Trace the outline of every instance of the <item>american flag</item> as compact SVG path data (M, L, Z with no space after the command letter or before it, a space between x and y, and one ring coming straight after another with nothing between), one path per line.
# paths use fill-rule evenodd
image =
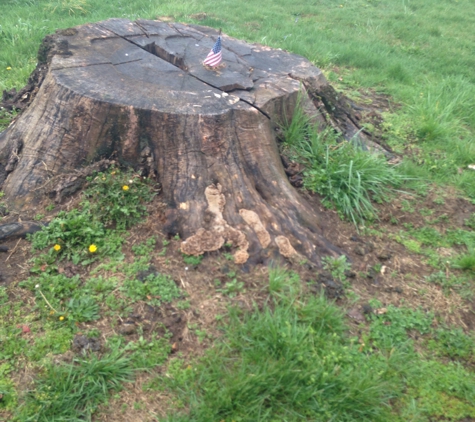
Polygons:
M211 66L213 67L217 65L221 62L222 57L221 40L221 36L218 36L218 38L216 42L206 58L203 63L205 65Z

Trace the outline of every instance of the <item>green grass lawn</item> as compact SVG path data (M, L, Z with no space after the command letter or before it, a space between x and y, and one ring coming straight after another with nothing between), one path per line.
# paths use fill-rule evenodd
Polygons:
M475 384L473 375L475 337L466 330L443 323L431 309L386 306L374 299L370 303L377 312L368 314L358 335L350 331L342 309L319 295L309 295L297 274L277 269L271 270L267 286L259 286L260 306L246 311L234 306L213 317L220 322L216 339L198 324L187 326L198 342L211 346L198 357L173 355L169 330L162 326L159 333L139 331L132 341L115 332L136 308L168 304L190 314L184 283L176 284L174 274L153 270L152 254L164 263L179 256L179 265L199 268L204 257L181 256L178 247L180 239L168 239L155 233L141 243L130 238L130 226L144 220L147 205L154 195L152 185L131 174L112 169L91 179L78 208L58 213L47 228L32 237L31 277L16 286L0 287L0 421L4 414L16 421L89 420L98 411L105 415L109 401L118 398L134 377L149 374L142 395L152 401L161 398L169 415L152 415L150 420L185 421L410 421L419 422L475 419ZM379 157L369 157L349 144L337 144L334 134L313 132L301 121L286 129L285 151L308 166L304 186L321 194L324 203L355 223L368 219L367 233L393 241L433 269L423 288L435 286L448 298L454 295L473 301L475 265L475 212L461 224L447 221L436 206L443 205L446 186L455 186L457 194L475 201L475 172L466 167L475 162L475 8L472 0L304 0L297 2L278 0L244 1L139 0L0 0L0 90L21 89L36 64L36 53L42 38L55 30L114 17L153 19L166 16L178 21L220 27L228 35L301 54L323 69L331 82L355 102L375 93L387 95L391 107L383 115L383 139L405 159L399 171ZM410 197L399 202L404 213L418 216L422 226L392 220L378 227L374 201L396 200L394 190L415 188ZM212 296L221 294L230 303L246 289L240 273L228 268L228 252L217 258L227 272L224 281L215 280ZM345 257L324 260L326 270L346 286L345 306L361 305L346 276L350 266ZM105 329L102 353L88 353L58 363L55 357L67 354L74 336L83 335L93 344ZM430 209L419 206L429 186L438 193ZM62 273L70 265L88 269L70 277ZM407 185L410 176L418 176L426 186ZM0 131L12 116L0 113ZM35 378L22 385L22 370ZM127 411L126 399L116 413ZM137 412L148 406L134 402ZM379 275L384 265L378 262L375 271ZM365 186L354 185L361 178Z

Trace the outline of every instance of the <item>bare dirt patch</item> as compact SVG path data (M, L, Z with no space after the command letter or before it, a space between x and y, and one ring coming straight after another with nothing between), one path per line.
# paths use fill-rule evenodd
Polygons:
M427 257L410 251L395 239L404 226L419 229L428 225L442 234L451 228L457 227L468 229L462 225L475 211L475 206L465 199L458 197L455 192L444 192L444 201L440 201L441 191L434 189L423 199L410 195L401 194L390 203L378 206L380 221L374 224L373 234L365 234L364 230L358 232L352 224L341 221L336 212L326 209L327 225L328 229L325 234L329 240L346 252L351 260L355 277L351 279L351 290L359 296L361 304L372 298L378 299L385 305L392 304L396 306L420 307L426 310L432 310L447 323L459 325L466 329L473 329L475 322L472 301L463 298L455 291L444 292L439 285L429 283L426 278L438 270L429 264ZM452 248L437 248L439 255L452 255L464 251L463 245ZM323 209L317 196L306 194L307 198L317 207ZM419 210L424 210L427 217L421 216ZM454 273L453 268L446 268L447 272Z

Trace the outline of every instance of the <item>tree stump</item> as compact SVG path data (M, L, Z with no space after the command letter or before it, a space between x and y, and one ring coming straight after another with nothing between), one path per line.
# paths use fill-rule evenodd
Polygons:
M183 253L196 255L221 248L227 242L235 247L235 262L244 264L250 256L257 260L272 256L275 250L289 259L305 257L319 265L321 256L342 254L322 236L325 224L288 181L279 154L276 138L276 124L290 120L298 99L317 124L334 126L348 139L358 136L364 140L350 106L328 83L319 69L300 56L222 36L223 63L216 68L206 68L201 64L217 39L218 31L206 27L139 20L113 19L60 31L45 38L39 52L38 65L26 88L16 96L29 107L0 135L0 185L11 207L27 207L37 202L77 170L111 158L157 177L162 186L163 198L168 205L165 232L181 235Z

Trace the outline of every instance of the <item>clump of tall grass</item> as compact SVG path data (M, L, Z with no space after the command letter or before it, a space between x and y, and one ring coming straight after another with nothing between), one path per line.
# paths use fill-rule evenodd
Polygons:
M472 134L475 123L475 90L472 83L462 76L451 76L444 78L440 83L435 84L428 81L420 87L420 93L413 98L408 105L405 118L411 125L415 139L419 142L420 151L417 158L421 166L425 168L430 174L432 179L442 183L452 183L461 189L471 198L475 198L475 173L466 167L475 162L475 142Z
M172 422L231 421L341 421L395 421L441 419L459 420L475 414L475 385L472 374L457 362L444 362L426 358L415 350L409 333L417 332L422 336L431 336L433 315L422 311L388 306L387 313L370 317L370 330L359 339L349 337L343 313L337 306L320 295L309 295L305 293L298 275L281 269L271 269L269 276L269 298L262 306L250 312L232 309L227 322L223 327L223 337L199 359L188 364L179 358L171 360L164 375L156 377L146 388L174 391L181 412L170 415L164 420ZM454 341L452 333L440 333L440 328L436 335L449 338L448 346L463 345L470 352L469 339L461 338L460 333ZM447 347L440 352L447 353Z
M460 139L471 136L468 127L475 125L475 101L474 97L475 91L472 84L462 76L451 76L445 78L437 84L427 81L420 87L420 91L408 105L407 111L413 122L416 136L423 141L431 141L435 143L443 142L445 147L448 141L455 144L460 143ZM460 154L456 151L458 158L463 158L464 154Z
M391 376L391 362L399 356L397 351L387 359L381 355L367 354L358 350L359 346L350 341L346 334L347 329L340 309L320 295L305 297L299 291L300 281L296 276L277 269L270 273L271 301L261 309L243 315L237 310L231 311L223 342L212 348L195 368L178 369L171 367L158 385L171 387L179 392L179 398L189 406L186 414L169 416L168 421L293 421L311 420L360 421L389 421L389 400L400 393L402 384Z
M123 356L116 350L100 358L94 355L80 359L76 359L72 364L48 365L35 382L35 387L25 398L25 402L19 410L18 420L43 422L58 421L80 421L91 420L91 416L100 404L106 402L110 390L121 390L123 382L131 381L133 370L129 358Z
M468 253L459 257L455 260L453 265L454 267L455 268L467 271L475 272L475 250L471 249Z
M396 166L388 163L385 157L380 154L365 151L355 143L341 141L333 130L329 129L318 131L316 127L311 125L301 109L298 106L289 125L284 127L284 149L293 159L305 165L304 178L304 187L323 196L326 202L333 205L343 216L349 218L355 225L366 219L374 219L378 217L373 202L380 202L388 198L391 192L409 178L401 173Z

